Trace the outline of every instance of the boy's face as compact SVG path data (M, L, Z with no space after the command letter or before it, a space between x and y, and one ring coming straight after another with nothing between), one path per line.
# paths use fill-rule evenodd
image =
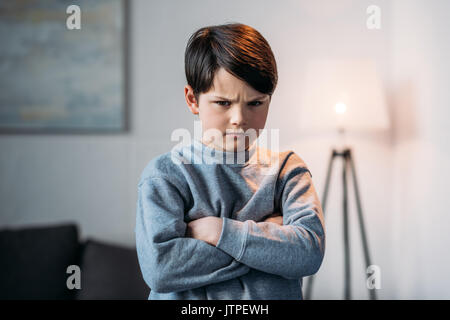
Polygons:
M199 102L196 101L192 87L188 85L185 86L185 95L186 101L190 110L193 114L198 114L202 125L203 133L202 142L207 145L220 150L232 152L247 150L249 147L259 135L259 130L264 129L271 97L267 94L262 94L251 87L245 82L234 76L221 67L216 72L211 89L207 92L199 95ZM241 132L243 133L249 129L255 129L255 135L251 134L246 137L242 135L237 137L226 133L235 132ZM222 139L222 145L217 141Z

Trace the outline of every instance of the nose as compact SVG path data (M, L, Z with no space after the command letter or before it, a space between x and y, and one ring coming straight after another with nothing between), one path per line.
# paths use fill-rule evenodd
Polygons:
M244 109L240 105L236 105L235 107L231 109L230 123L234 126L241 128L245 128L247 124L246 115Z

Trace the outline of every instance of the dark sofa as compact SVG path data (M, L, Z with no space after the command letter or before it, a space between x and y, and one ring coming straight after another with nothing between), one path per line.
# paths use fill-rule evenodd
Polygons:
M144 300L148 298L150 290L143 280L138 262L135 248L130 248L92 239L80 242L77 224L63 224L59 225L19 228L6 228L0 229L0 300L8 300L12 299L21 300L40 300L44 299L63 300L132 299ZM73 273L67 273L67 268L71 265L77 265L80 269L81 289L68 289L66 282Z

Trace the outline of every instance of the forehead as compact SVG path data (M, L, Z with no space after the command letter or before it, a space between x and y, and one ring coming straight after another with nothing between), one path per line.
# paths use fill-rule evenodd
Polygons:
M223 68L221 68L216 71L211 89L206 93L209 95L219 95L223 97L227 97L231 99L235 98L239 96L261 96L261 92L259 92L250 86L244 81L236 77L227 71Z

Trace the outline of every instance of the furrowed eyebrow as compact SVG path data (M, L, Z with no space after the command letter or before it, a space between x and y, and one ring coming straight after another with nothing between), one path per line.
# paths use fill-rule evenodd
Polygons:
M218 96L213 96L213 98L215 98L225 100L232 101L233 99L226 98ZM254 99L248 100L251 101L260 100L265 98L265 96L258 96L260 97L255 97Z
M249 101L262 100L266 98L266 96L260 96L258 97L253 98L255 99L253 99Z

